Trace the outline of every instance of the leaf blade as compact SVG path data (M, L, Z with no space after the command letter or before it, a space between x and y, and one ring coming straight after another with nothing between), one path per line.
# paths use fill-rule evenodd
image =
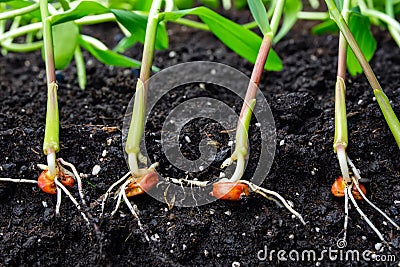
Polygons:
M78 39L80 45L91 54L98 60L104 64L120 67L140 67L141 63L138 61L119 54L114 52L110 50L102 43L99 40L89 36L80 35Z
M248 0L248 5L252 15L261 31L264 35L271 31L270 24L269 26L268 16L264 5L262 1L260 0Z
M200 7L192 9L160 13L160 19L168 21L174 21L186 15L197 15L209 27L210 31L224 43L228 47L238 54L252 63L256 61L257 56L262 40L260 36L236 23L233 22L211 10L205 7ZM279 71L283 69L283 65L278 55L271 49L265 67L265 69L272 71Z
M133 12L122 10L111 9L111 11L114 15L119 23L121 23L132 35L136 36L135 38L142 43L144 43L146 33L147 21L148 17ZM165 25L158 23L157 28L155 47L158 50L163 50L168 48L168 36Z
M274 38L273 41L275 43L279 42L290 30L296 22L297 20L297 15L302 9L302 2L299 0L286 0L286 1L283 13L284 13L284 19L279 31Z
M369 62L376 51L377 43L370 30L370 22L368 18L355 11L351 11L349 19L349 26L350 30L353 34L355 39L359 45L364 55ZM362 68L352 50L349 47L347 50L347 56L346 61L349 73L354 76L363 72Z

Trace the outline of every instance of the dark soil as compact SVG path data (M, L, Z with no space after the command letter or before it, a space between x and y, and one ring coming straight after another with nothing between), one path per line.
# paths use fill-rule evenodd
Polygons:
M205 265L230 266L238 262L241 266L268 265L316 265L314 261L290 262L277 262L276 251L271 262L259 260L256 254L266 247L270 250L314 250L319 253L328 248L337 249L336 242L341 236L344 214L344 201L331 196L330 187L340 171L332 146L334 131L334 112L333 91L336 73L337 36L313 36L309 34L310 24L302 23L275 47L286 67L280 73L265 73L260 86L271 106L277 129L277 143L274 164L262 186L280 193L292 202L308 223L305 227L285 209L257 195L252 195L238 202L217 201L205 206L190 208L175 207L170 211L165 204L145 195L132 199L139 209L142 222L152 240L147 243L126 206L122 204L118 213L112 219L108 216L98 222L102 236L98 237L85 224L76 208L64 197L60 216L55 216L56 197L44 193L32 185L3 183L0 188L0 265L5 266L127 266L131 265L170 266ZM61 152L57 155L76 165L79 172L84 174L84 190L96 218L99 214L99 206L96 201L114 181L127 172L128 168L124 158L120 130L127 105L132 97L137 71L104 66L86 55L88 85L85 91L79 90L72 65L59 75L60 82L59 97L61 128ZM0 58L1 105L0 122L0 177L36 179L40 171L35 164L47 162L41 150L44 132L46 95L44 66L40 53L22 54L9 54ZM348 77L347 105L350 138L349 155L365 177L372 181L367 187L370 199L399 223L400 206L393 201L400 200L400 152L373 97L373 93L364 76ZM249 75L253 66L226 48L211 34L170 24L170 50L155 53L155 65L164 68L178 63L200 60L209 60L230 65ZM394 42L385 34L377 33L378 49L371 64L394 107L395 113L400 114L400 55ZM381 241L352 208L350 214L347 249L358 249L360 254L365 250L375 250L375 245ZM204 132L221 144L215 165L219 165L230 153L227 136L223 134L215 121L203 120L190 124L181 134L190 136L195 145ZM362 200L359 205L392 244L393 253L400 260L400 235ZM186 176L169 166L157 142L150 143L151 157L160 159L160 173L180 177ZM117 43L112 37L118 30L106 24L86 30L102 39L106 29L110 45ZM147 140L159 140L159 128L164 118L162 113L151 118L153 132L146 131ZM369 265L364 261L330 260L326 255L317 265ZM183 101L178 97L185 94L194 97L201 96L189 88L169 98L169 105ZM195 159L198 152L196 146L191 147L181 139L183 153ZM253 121L250 133L253 147L257 147L259 133ZM200 173L204 177L214 177L219 173L210 168ZM240 103L234 98L225 97L227 103L240 110ZM141 47L137 46L127 54L140 59ZM94 177L91 170L98 163L101 167L100 173ZM245 177L249 178L253 167L250 163ZM206 94L213 95L215 89L206 87ZM112 210L114 202L110 200L107 212Z

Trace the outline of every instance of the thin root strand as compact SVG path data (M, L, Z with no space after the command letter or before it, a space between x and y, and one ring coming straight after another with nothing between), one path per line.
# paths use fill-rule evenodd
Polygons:
M252 183L248 181L244 180L239 180L238 182L244 183L249 185L249 186L254 192L258 193L263 196L265 196L265 194L272 195L273 196L280 200L281 203L294 215L301 221L304 226L306 223L301 215L291 207L287 201L278 193L274 191L263 188ZM264 194L259 193L261 192L264 193Z

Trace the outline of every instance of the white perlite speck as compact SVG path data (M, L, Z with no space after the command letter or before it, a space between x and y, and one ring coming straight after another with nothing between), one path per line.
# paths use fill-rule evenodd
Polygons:
M102 157L105 157L107 155L107 151L105 150L103 150L102 155Z
M102 168L98 165L95 165L92 170L92 175L98 175L101 169Z

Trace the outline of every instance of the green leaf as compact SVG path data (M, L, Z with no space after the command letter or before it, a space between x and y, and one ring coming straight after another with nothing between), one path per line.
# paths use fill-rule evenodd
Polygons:
M130 48L137 43L137 39L136 36L132 35L130 37L126 37L122 38L120 42L113 48L113 51L119 53L123 53L128 49Z
M83 1L78 4L78 5L71 9L66 11L49 17L50 22L51 21L52 25L54 25L65 22L70 21L76 20L89 15L95 15L102 14L110 12L110 10L104 6L97 2L93 1Z
M329 19L317 25L312 28L312 33L318 35L320 35L330 33L336 33L340 30L334 20Z
M86 50L90 53L98 60L104 64L121 67L140 67L141 63L138 61L125 56L121 55L110 50L99 40L89 36L81 35L78 39L80 45Z
M77 25L73 22L66 22L52 27L54 48L55 67L60 70L66 68L70 62L74 54L75 50L78 40L79 29Z
M334 0L335 4L339 11L340 12L341 12L343 8L344 0Z
M218 9L220 5L219 0L200 0L200 2L206 6L207 6L214 9Z
M128 11L111 9L111 11L115 16L118 21L133 35L136 36L137 40L143 43L145 38L147 22L147 17L139 14ZM166 25L158 24L157 29L155 48L158 50L168 49L168 35L165 26Z
M200 7L191 9L160 13L160 20L173 21L178 19L186 15L197 15L209 27L210 31L224 43L229 48L252 63L256 61L258 53L262 40L258 35L236 23L231 21L211 10L204 7ZM283 66L281 61L277 54L271 49L265 66L266 69L272 71L278 71L282 70Z
M265 7L262 1L260 0L248 0L248 4L252 15L261 31L264 35L272 31L269 24L268 17Z
M37 21L41 21L40 9L39 8L35 10L23 15L22 18L23 19L21 25L29 24L30 23L32 19L36 19ZM14 0L12 1L7 1L6 5L8 9L8 7L11 7L13 9L18 9L26 7L32 5L33 3L29 1Z
M370 23L369 18L364 16L357 12L351 11L349 19L349 27L367 60L370 61L375 52L377 44L370 30ZM349 47L347 51L347 66L350 74L354 75L362 73L362 69L356 57L353 52Z
M179 9L187 9L193 7L194 3L194 1L192 0L174 0L174 2L175 6Z
M283 14L284 12L284 20L281 27L279 31L274 38L274 43L276 43L280 41L289 31L293 26L297 20L297 15L302 9L302 2L299 0L286 0L284 9Z
M65 12L54 15L49 18L53 25L82 18L89 15L95 15L107 13L112 12L118 21L119 22L134 35L136 36L137 40L143 43L144 41L147 23L147 17L133 12L129 11L114 9L109 9L105 7L99 3L94 1L81 1L78 5L71 9ZM168 35L166 30L165 25L158 25L157 32L156 43L155 47L159 50L168 48Z

